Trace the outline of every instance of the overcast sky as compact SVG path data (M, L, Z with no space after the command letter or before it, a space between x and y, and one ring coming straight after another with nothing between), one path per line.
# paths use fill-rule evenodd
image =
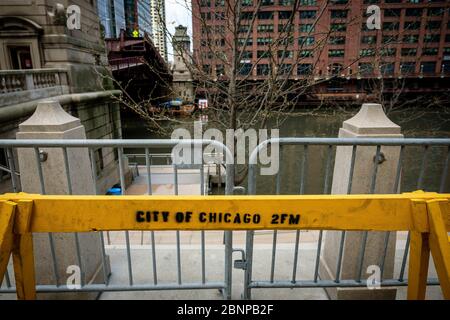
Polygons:
M181 24L188 27L188 33L192 40L192 29L191 6L191 0L165 0L166 10L166 21L167 27L171 35L175 32L175 27ZM172 53L173 53L171 41L168 39L167 45L168 49L168 55L169 61L173 61Z

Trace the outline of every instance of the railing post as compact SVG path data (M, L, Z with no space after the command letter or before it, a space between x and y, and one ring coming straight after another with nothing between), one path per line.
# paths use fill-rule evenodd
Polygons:
M321 280L333 280L338 283L342 280L352 279L361 282L368 277L367 268L373 265L379 267L381 275L388 279L393 277L396 236L395 231L389 234L378 232L345 232L327 231L323 234L325 239L320 260L319 273ZM394 190L396 174L400 152L400 146L356 146L337 146L331 194L351 194L396 193L398 189ZM345 121L339 132L339 138L356 138L362 141L367 137L403 138L400 127L388 118L380 104L363 104L359 112L353 117ZM378 290L343 288L325 288L331 299L395 299L397 289L385 287Z
M12 249L13 241L13 228L15 212L16 205L14 203L6 201L2 201L0 204L0 287L7 269L7 268Z
M13 260L16 285L17 298L20 300L36 300L36 291L35 272L33 246L33 237L30 228L33 201L19 201L17 205L17 211L15 222L13 253Z
M428 219L430 226L429 246L439 280L444 299L450 300L450 240L448 234L450 226L449 224L450 218L449 201L441 199L439 200L434 200L428 201Z
M428 268L430 255L430 250L428 240L428 233L421 233L417 231L412 231L410 241L410 256L409 260L408 283L408 287L407 296L408 300L424 300L425 298L427 281Z

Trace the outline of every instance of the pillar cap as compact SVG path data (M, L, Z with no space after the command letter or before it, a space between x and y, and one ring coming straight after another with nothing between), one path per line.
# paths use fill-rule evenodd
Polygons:
M346 130L356 134L379 134L383 135L396 134L401 134L401 127L390 120L386 115L381 104L369 103L364 103L358 113L353 117L343 122L343 129L347 129Z
M39 102L35 111L31 117L19 125L19 132L62 132L81 126L81 123L79 119L72 116L63 109L59 102L51 100Z

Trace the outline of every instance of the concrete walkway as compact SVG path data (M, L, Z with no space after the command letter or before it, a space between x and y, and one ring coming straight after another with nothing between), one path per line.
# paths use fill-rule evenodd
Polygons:
M100 299L223 299L218 290L180 290L175 291L115 292L103 292ZM318 288L300 289L253 289L252 294L254 299L281 300L285 299L318 300L328 299L324 289ZM160 245L156 247L157 267L158 284L172 284L177 282L176 249L171 245ZM152 260L151 246L134 246L131 251L134 280L136 284L153 283ZM181 245L182 283L201 282L201 253L199 245ZM224 256L223 245L206 245L206 280L212 282L223 281ZM128 271L126 262L126 251L124 246L112 246L107 249L107 253L110 257L112 269L111 284L128 284ZM290 281L292 276L294 244L278 244L275 268L275 280L286 280ZM268 280L270 276L271 260L271 244L257 244L254 253L253 276L255 280ZM301 244L297 268L297 280L312 280L313 276L316 253L316 246L311 243ZM244 271L238 269L233 269L233 286L232 299L240 299L243 288ZM399 241L396 255L395 276L398 277L401 264L404 241ZM427 290L427 299L443 299L439 286L429 286ZM397 293L397 299L406 299L406 287L399 287ZM437 277L431 260L429 277ZM233 258L239 259L237 252Z

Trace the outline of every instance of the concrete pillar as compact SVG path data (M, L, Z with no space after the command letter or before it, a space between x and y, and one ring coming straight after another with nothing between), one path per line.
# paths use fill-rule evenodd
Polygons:
M359 112L352 118L343 122L343 125L339 132L339 137L346 138L402 138L401 128L387 118L380 104L363 104ZM368 146L357 147L351 190L350 194L370 194L376 147ZM400 151L400 147L388 147L382 146L380 155L375 188L375 193L394 193L396 174ZM341 272L341 279L358 279L360 250L364 232L346 232L343 252ZM324 241L324 246L321 257L320 275L321 279L335 279L342 232L331 231L325 232ZM352 152L352 146L337 146L331 194L346 194L348 190ZM384 288L371 290L365 288L328 288L327 292L331 299L395 299L396 293L396 288ZM361 275L361 279L367 279L371 274L366 273L368 266L373 265L381 266L382 257L385 245L386 232L369 232ZM389 237L383 275L384 280L393 278L396 235L393 231Z
M67 280L71 273L67 273L68 266L79 265L76 238L75 234L61 233L53 233L52 237L56 259L56 266L52 258L49 234L34 234L34 244L36 275L36 284L56 284L55 267L59 285L66 285ZM72 116L65 112L59 103L54 101L47 101L38 104L37 108L33 115L19 126L19 131L16 135L17 139L86 139L85 130L79 119ZM104 283L102 264L102 251L100 233L78 233L79 250L81 257L82 280L86 283ZM41 160L46 194L69 194L68 180L66 174L63 152L61 148L39 148L45 155ZM92 174L89 155L87 148L67 148L72 190L72 194L94 194ZM22 191L29 193L41 193L38 171L35 154L33 148L20 148L18 154ZM96 294L90 293L63 294L46 294L44 298L93 298ZM109 263L106 270L109 275Z

